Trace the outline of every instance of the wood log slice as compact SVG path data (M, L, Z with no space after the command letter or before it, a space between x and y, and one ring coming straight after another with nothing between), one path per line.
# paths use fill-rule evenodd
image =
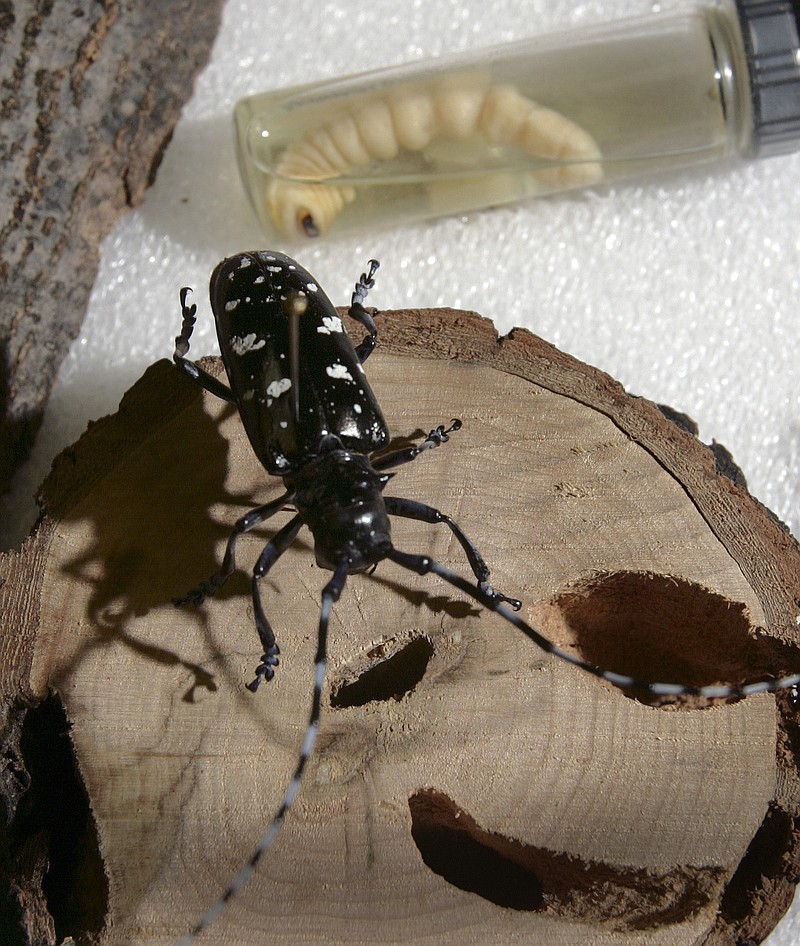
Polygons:
M548 946L714 946L761 942L787 908L798 876L798 710L792 693L659 705L620 691L539 650L513 626L437 580L384 561L373 575L352 576L333 613L320 736L302 789L277 841L204 942L224 944L540 944ZM307 721L321 587L327 580L304 532L264 581L265 600L282 649L277 678L253 695L245 689L261 653L253 625L249 570L285 515L240 539L237 574L199 609L173 607L173 600L216 570L233 523L245 510L281 493L253 456L234 408L202 392L165 360L151 367L119 406L58 459L42 491L43 517L22 550L2 559L3 791L12 826L4 843L6 876L29 941L166 946L188 930L247 860L275 811L294 766ZM499 340L491 323L470 312L413 310L379 315L380 342L366 369L398 445L458 416L465 424L446 444L398 470L387 491L431 504L456 518L490 563L494 587L524 600L522 615L552 638L595 663L639 677L692 684L739 681L799 669L800 550L785 529L733 479L718 470L719 457L652 403L626 394L618 383L520 329ZM470 571L449 529L397 518L392 531L397 548L431 555L465 576Z

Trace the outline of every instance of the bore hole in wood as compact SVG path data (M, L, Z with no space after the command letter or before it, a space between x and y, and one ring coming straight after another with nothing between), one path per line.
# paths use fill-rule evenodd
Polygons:
M578 920L607 922L611 930L646 930L687 921L718 894L726 872L720 867L675 867L662 870L626 868L532 845L487 830L445 794L432 788L420 789L409 798L412 837L426 866L456 888L479 896L502 908L549 914Z
M543 625L556 641L574 649L589 663L644 681L693 686L740 683L766 674L756 630L750 623L746 606L683 579L649 573L621 572L602 575L572 587L552 600L542 616ZM626 694L644 703L661 704L664 698L633 690ZM691 705L690 698L681 698L679 702Z
M779 880L780 873L784 868L783 862L775 857L774 852L781 849L778 845L787 843L787 839L795 829L792 817L773 803L770 808L761 826L750 844L735 873L728 884L720 905L721 915L730 922L739 920L747 916L754 908L753 901L753 891L759 879L768 879L772 884Z
M420 637L414 639L385 659L380 660L364 671L354 681L334 687L330 705L335 708L362 706L371 702L393 700L398 701L413 690L423 678L433 653L433 645L427 637ZM380 645L371 651L369 656L378 656L384 651Z
M423 860L428 868L459 889L476 894L500 906L517 910L536 911L542 906L542 887L534 871L514 861L503 849L509 843L506 839L482 830L471 816L457 807L446 795L430 790L415 793L409 800L412 822L412 836Z
M87 794L76 764L69 732L71 727L60 699L54 695L37 705L23 711L19 749L22 758L14 759L6 752L5 761L17 766L27 786L18 803L8 830L0 840L5 853L3 873L7 888L13 890L22 913L10 927L10 899L0 917L0 942L12 944L34 941L49 927L58 941L94 941L104 927L108 903L108 885L100 852L96 826L89 806ZM20 938L20 924L30 934L28 939Z

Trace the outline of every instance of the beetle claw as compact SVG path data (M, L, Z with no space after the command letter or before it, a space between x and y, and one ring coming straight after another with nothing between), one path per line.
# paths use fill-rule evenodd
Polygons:
M256 676L254 680L245 686L252 692L256 692L262 681L266 680L268 682L272 680L275 673L275 669L279 663L279 649L277 643L271 647L261 657L261 662L256 669Z
M513 598L496 591L491 585L484 581L479 583L478 588L489 598L495 603L507 603L515 611L519 611L522 606L522 602L518 599Z

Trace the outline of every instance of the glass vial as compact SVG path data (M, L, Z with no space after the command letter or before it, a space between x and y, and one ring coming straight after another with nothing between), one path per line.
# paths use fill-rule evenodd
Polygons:
M246 98L234 107L240 171L260 222L270 240L297 241L472 210L599 183L614 183L642 174L740 157L758 157L795 150L800 138L800 0L718 0L674 13L627 20L571 33L556 34L424 63L402 66Z

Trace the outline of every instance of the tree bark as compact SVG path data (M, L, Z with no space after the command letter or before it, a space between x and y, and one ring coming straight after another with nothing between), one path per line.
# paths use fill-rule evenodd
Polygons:
M220 944L278 943L376 943L710 946L761 942L786 910L798 879L798 710L790 694L725 701L649 705L541 652L512 626L436 580L384 562L373 575L352 576L333 612L320 736L302 789L277 841L209 937ZM281 494L251 453L235 410L200 391L166 362L159 362L125 395L118 413L95 424L57 462L42 490L43 517L27 545L2 559L0 669L6 717L3 792L13 825L5 844L6 874L28 929L92 943L163 946L185 932L246 862L278 804L297 759L309 709L320 592L329 575L315 566L309 533L303 533L263 582L264 599L282 650L277 676L254 695L245 690L261 653L252 620L248 572L284 517L240 538L237 574L198 610L170 603L217 569L231 525L245 510ZM449 442L399 470L385 492L431 504L454 517L488 559L495 588L524 600L523 615L551 638L597 664L648 679L703 684L798 670L796 602L800 597L800 551L791 536L744 488L735 467L652 404L521 329L499 340L487 319L450 309L381 313L379 348L365 366L393 433L403 443L456 416L465 423ZM432 556L468 576L462 550L446 527L393 519L395 547ZM57 786L75 783L89 799L69 838L42 817ZM72 895L56 902L42 878L55 860ZM75 759L54 756L57 744L71 746Z
M4 169L0 182L0 205L8 211L0 223L0 280L4 284L0 314L0 492L6 491L10 475L29 452L57 371L80 327L97 270L99 243L123 213L140 203L154 176L195 78L208 59L221 14L222 0L185 0L163 4L140 0L56 3L26 1L0 4L0 97L0 155Z

